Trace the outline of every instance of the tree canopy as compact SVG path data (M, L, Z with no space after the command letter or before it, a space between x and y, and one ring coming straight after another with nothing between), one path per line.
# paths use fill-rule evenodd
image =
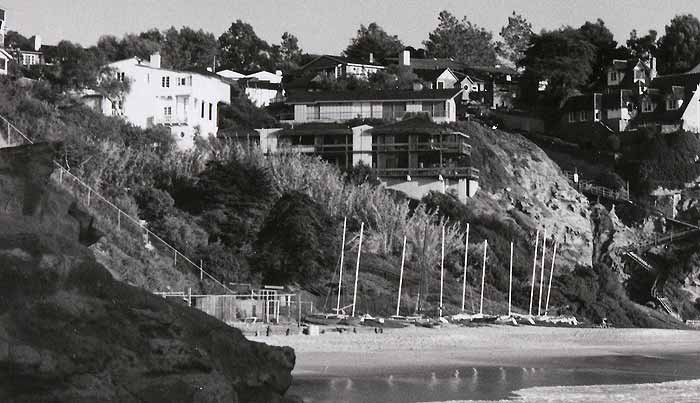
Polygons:
M526 20L522 15L516 14L514 10L512 15L508 17L508 24L501 28L500 35L504 42L497 42L497 50L500 55L504 57L515 65L523 58L533 33L531 23Z
M351 42L345 50L345 55L351 59L356 60L368 61L371 52L377 62L384 63L388 57L395 57L404 49L404 45L398 36L389 34L374 21L367 26L361 25L357 33L356 37L352 38Z
M262 39L258 37L251 25L241 20L236 20L218 39L221 51L222 61L222 66L236 70L248 71L260 69L268 64L270 47L268 43Z
M491 32L470 22L464 17L461 21L449 12L445 10L438 15L439 25L429 35L429 39L423 42L428 56L438 58L452 58L456 61L470 65L493 65L496 61L496 53Z
M659 39L657 53L659 68L661 74L669 74L682 73L688 71L700 63L700 21L693 14L677 15L671 20L670 24L665 26L665 35Z
M525 53L525 57L520 63L526 70L524 83L530 87L536 86L541 81L545 79L548 83L546 92L553 100L562 100L573 91L577 90L587 83L592 72L596 57L596 49L579 30L567 27L556 30L533 35L530 46Z

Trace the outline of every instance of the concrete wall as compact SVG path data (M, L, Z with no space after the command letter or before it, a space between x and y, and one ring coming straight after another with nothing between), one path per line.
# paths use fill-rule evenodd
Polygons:
M273 128L271 129L255 129L259 133L260 139L260 147L263 153L273 153L277 152L278 148L278 138L276 133L282 130L281 128Z
M353 136L353 149L352 162L353 166L357 165L361 162L367 166L372 167L372 136L369 130L373 128L368 125L362 125L352 128Z
M420 200L432 191L456 196L462 202L466 202L468 197L473 197L478 187L473 185L470 193L468 179L446 179L442 182L436 178L421 177L419 178L413 178L409 181L405 178L382 178L382 184L388 189L399 191L403 193L408 197L416 200Z
M683 127L684 130L696 133L700 133L700 84L698 86L689 102L687 107L682 117Z

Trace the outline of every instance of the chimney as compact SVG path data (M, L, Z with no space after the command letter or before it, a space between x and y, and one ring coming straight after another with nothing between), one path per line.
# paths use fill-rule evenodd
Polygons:
M161 57L159 53L155 53L150 56L150 66L154 68L161 68Z
M411 62L410 50L406 49L402 51L403 52L399 55L400 57L400 63L398 63L402 66L409 66L410 68Z
M371 51L369 54L369 64L374 64L375 60L374 59L374 55Z
M35 35L32 39L34 52L35 51L39 51L42 45L41 37L39 35Z

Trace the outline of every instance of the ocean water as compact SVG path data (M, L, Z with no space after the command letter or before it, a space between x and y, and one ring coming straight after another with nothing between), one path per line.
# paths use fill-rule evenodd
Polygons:
M407 402L438 402L493 401L507 400L541 402L668 401L700 401L700 382L667 383L700 379L700 355L664 356L621 356L617 355L574 359L551 360L533 367L501 367L479 366L440 367L416 372L397 370L378 375L356 376L296 376L288 394L301 397L306 403L341 402Z

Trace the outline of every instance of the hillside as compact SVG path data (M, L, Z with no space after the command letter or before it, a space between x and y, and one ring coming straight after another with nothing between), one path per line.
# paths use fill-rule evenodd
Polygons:
M74 207L72 198L48 185L54 155L52 147L42 144L0 150L0 311L0 400L8 402L93 401L192 401L211 402L226 401L279 402L290 384L295 359L292 349L273 347L248 341L240 332L200 312L155 296L146 291L115 281L87 247L100 236L83 218L86 213Z

